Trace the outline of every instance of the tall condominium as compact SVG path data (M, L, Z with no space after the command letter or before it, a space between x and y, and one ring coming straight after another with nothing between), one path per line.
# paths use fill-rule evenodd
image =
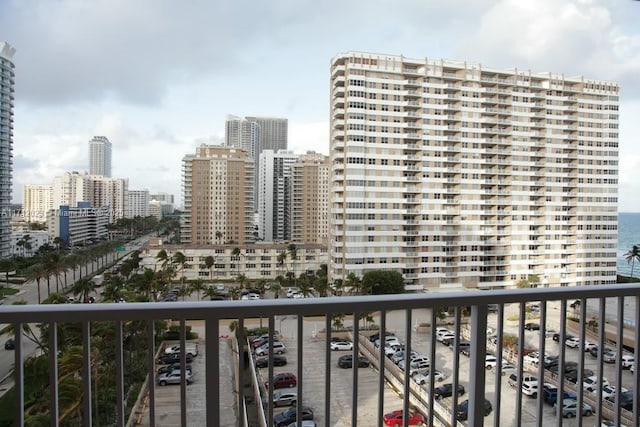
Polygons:
M89 174L99 176L111 177L112 144L105 136L94 136L89 142Z
M149 216L149 211L150 195L148 190L128 190L128 211L127 218L132 218L139 217L144 218Z
M267 149L275 151L282 150L286 150L288 146L288 119L283 118L263 117L246 117L243 119L237 116L229 115L226 120L225 133L225 145L229 147L233 147L242 149L246 151L251 159L255 161L254 190L254 200L258 200L258 191L260 172L260 168L259 159L262 152Z
M12 215L11 211L12 189L12 174L13 124L15 64L11 61L16 50L6 42L0 41L0 259L11 255L11 229L10 220Z
M24 185L23 190L23 205L22 214L25 221L30 222L45 223L47 220L47 214L53 207L53 203L52 193L53 187L50 185Z
M292 185L292 166L299 157L291 151L283 150L274 151L269 149L263 151L260 156L259 163L260 175L259 179L258 202L259 224L259 234L262 240L269 242L275 241L280 242L291 240L291 213L292 207L291 203Z
M229 242L246 243L254 240L253 217L254 210L253 187L254 178L253 163L245 151L229 147L202 145L196 149L195 155L187 155L183 158L182 173L182 188L184 211L181 221L181 243L210 244Z
M487 289L508 287L535 276L548 286L605 284L616 283L619 88L616 83L549 73L534 73L520 69L498 70L471 63L350 52L336 57L331 61L331 182L330 277L336 279L377 269L393 269L402 273L409 289L470 287Z
M91 175L75 172L66 172L61 175L54 177L52 193L52 203L54 210L63 205L75 207L81 202L88 202L92 208L107 208L100 211L109 213L109 222L115 222L117 219L126 217L128 213L128 179Z
M329 157L315 152L308 152L299 156L296 163L292 165L292 184L291 241L298 243L315 243L327 245L329 232Z

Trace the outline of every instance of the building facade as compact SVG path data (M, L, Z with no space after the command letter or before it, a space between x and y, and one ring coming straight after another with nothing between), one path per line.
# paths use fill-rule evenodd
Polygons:
M258 195L259 237L266 242L282 242L291 240L291 216L292 206L291 202L292 190L292 165L297 162L298 156L291 151L283 150L274 151L269 149L262 152L259 159L260 171Z
M16 50L6 42L0 41L0 259L9 256L11 248L11 221L12 181L13 163L12 159L13 141L13 123L15 66L12 60Z
M61 175L54 177L52 187L52 205L55 209L63 205L76 206L78 202L87 201L88 199L88 175L73 171L75 172L66 172Z
M203 145L196 149L195 155L188 155L183 158L182 173L182 186L184 210L181 220L181 243L208 244L228 242L246 243L254 240L253 214L254 210L253 188L254 178L253 162L243 150L228 147Z
M26 222L41 223L45 223L47 219L47 212L53 208L53 185L24 185L23 190L23 199L22 214L23 218Z
M74 207L64 205L49 212L47 220L48 231L52 240L57 237L61 239L62 244L69 247L78 246L85 246L107 238L108 234L109 215L108 208L92 208L89 202L80 202Z
M287 277L287 273L293 273L298 278L303 272L314 273L321 269L322 264L326 265L328 260L327 247L323 245L311 244L296 245L296 251L297 259L293 260L289 255L283 263L278 263L278 256L282 253L288 251L289 244L259 243L244 245L170 245L154 244L151 240L141 251L141 268L149 268L157 271L162 268L162 261L157 259L157 253L164 248L170 258L178 251L184 254L186 258L186 265L183 271L177 266L179 275L184 274L185 280L211 280L234 281L241 274L251 280L261 279L273 280L280 276ZM210 255L213 259L213 264L209 269L206 265L206 260ZM235 249L239 249L239 255L234 255Z
M143 218L149 216L149 210L150 196L148 190L128 190L128 213L127 217L130 218L140 217Z
M112 143L104 136L94 136L89 142L89 174L99 176L111 177L112 155Z
M315 243L328 245L329 225L329 157L315 152L308 152L299 156L296 163L292 165L293 174L291 224L291 240L296 243Z
M42 246L51 242L51 237L48 231L34 230L24 230L20 231L12 231L11 252L12 256L30 257ZM46 216L45 221L46 223Z
M510 287L535 275L544 286L607 284L616 282L619 87L615 83L549 73L538 74L523 70L497 70L470 63L351 52L337 56L331 63L331 180L330 279L344 278L352 272L359 276L371 269L394 269L402 273L409 289L467 287L484 289Z
M253 186L254 194L254 201L258 200L260 169L260 155L265 150L272 150L276 152L279 150L286 150L288 146L288 119L269 117L249 117L243 118L236 116L228 115L226 120L225 133L225 146L239 148L245 150L250 158L254 161L254 182ZM258 207L256 203L255 209L257 213Z

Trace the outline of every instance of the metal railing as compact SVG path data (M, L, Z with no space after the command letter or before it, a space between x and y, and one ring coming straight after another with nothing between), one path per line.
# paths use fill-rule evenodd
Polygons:
M623 384L621 359L624 353L638 357L637 350L627 344L640 341L640 329L628 329L630 317L639 325L640 285L626 285L456 292L248 301L211 301L168 303L84 304L3 306L0 310L0 324L12 324L15 331L15 425L25 425L24 345L23 324L48 324L49 414L51 425L59 425L60 399L57 325L71 321L81 324L83 366L80 372L82 391L80 406L82 425L92 426L92 365L91 331L93 322L113 322L115 329L116 398L113 402L117 426L134 425L144 417L144 425L158 425L158 402L156 398L156 360L159 344L155 339L154 321L172 319L179 324L181 367L185 372L186 325L193 320L203 321L205 336L203 349L205 354L204 395L196 397L203 400L207 416L197 423L189 418L187 385L182 379L177 407L181 425L225 426L219 414L225 410L220 400L234 395L237 424L273 425L274 407L270 404L260 408L258 421L246 421L248 403L272 402L274 389L263 386L249 350L246 354L251 369L243 370L243 344L231 350L235 390L224 390L220 350L227 337L220 322L236 321L237 343L245 343L244 326L265 322L271 332L281 329L283 319L296 319L291 335L296 351L297 392L314 397L313 402L324 406L315 412L325 422L317 425L382 425L385 411L385 389L391 387L401 396L401 406L404 412L419 411L428 425L459 425L459 397L454 393L450 402L434 400L435 383L431 382L424 388L416 387L410 376L386 359L383 346L375 349L368 341L359 320L354 320L348 329L354 345L352 353L354 365L360 355L367 357L377 371L377 390L359 390L358 369L352 369L351 415L349 420L333 421L332 354L328 350L337 315L350 314L353 320L374 312L380 331L398 330L405 331L405 347L411 349L418 345L427 345L433 375L437 357L436 326L447 320L456 337L450 345L453 352L452 382L454 391L462 380L460 351L463 338L470 340L468 371L468 425L485 425L485 396L493 395L492 425L523 425L523 394L515 392L512 419L505 420L501 405L506 405L502 387L502 358L508 355L518 368L516 390L521 391L527 371L538 378L538 392L535 401L535 423L542 426L550 416L543 405L542 383L550 382L558 386L558 397L566 390L576 391L578 406L589 403L598 420L610 419L617 425L638 425L638 400L636 395L627 411L617 397L611 401L603 399L601 390L587 396L580 384L585 368L585 339L593 339L601 350L608 344L616 349L614 384ZM132 321L146 321L148 375L144 389L147 411L135 421L126 405L123 325ZM544 364L530 365L523 358L532 341L526 326L530 301L539 305L538 321L541 327L535 348L543 355L547 350L548 329L557 328L557 343L563 343L570 333L575 333L581 342L576 354L563 345L557 347L560 367L556 376L544 368ZM309 319L314 319L313 344L324 348L312 370L323 378L324 389L307 386L310 356L306 345ZM567 355L577 354L577 386L568 382L564 368ZM487 371L485 356L489 348L498 356L495 370ZM374 408L359 409L360 395L373 396ZM603 354L600 350L597 360L598 386L603 380ZM628 389L639 390L638 373L634 370ZM429 326L426 331L418 331L416 312ZM488 342L487 329L490 322L497 333L496 339ZM267 378L274 377L273 355L269 355ZM509 341L508 322L515 330L514 341ZM561 426L563 418L560 410L552 419ZM250 396L241 384L252 383ZM363 411L368 411L369 421L362 421ZM582 424L583 412L577 411L578 423ZM408 350L405 354L405 367L410 365ZM275 338L270 332L268 342L271 347ZM299 420L303 405L296 405ZM615 312L616 322L611 322L610 311ZM443 320L443 308L451 314ZM316 332L318 322L325 328ZM497 313L488 309L497 305ZM449 356L439 356L449 361Z

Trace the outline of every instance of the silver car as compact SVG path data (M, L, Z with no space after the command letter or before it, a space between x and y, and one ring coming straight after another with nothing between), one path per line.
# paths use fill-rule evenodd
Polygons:
M562 416L566 418L577 417L577 401L574 399L563 399L562 404ZM588 404L583 402L582 407L582 416L591 416L594 412L592 407ZM558 405L557 401L554 405L554 409L557 414L558 411Z
M273 401L274 407L285 406L295 406L297 401L297 391L285 390L286 391L275 392L273 396Z
M166 373L160 374L158 378L158 385L163 386L170 384L181 384L181 374L180 370L176 370ZM191 384L193 380L193 376L191 371L187 371L185 378L186 384Z

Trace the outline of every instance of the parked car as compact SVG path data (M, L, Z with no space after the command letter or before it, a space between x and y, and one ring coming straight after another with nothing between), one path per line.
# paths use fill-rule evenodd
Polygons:
M388 413L383 416L383 421L384 425L388 426L393 427L403 426L405 421L404 418L404 414L403 410L395 410L395 411ZM424 417L418 412L409 412L407 419L407 425L411 426L418 425L424 425L426 422Z
M256 359L255 367L259 368L265 368L269 366L269 358L268 356L264 356ZM284 366L287 364L287 360L285 356L274 355L273 358L273 366Z
M386 336L384 340L384 345L391 344L391 343L401 345L400 341L399 340L396 336ZM381 341L382 340L378 339L374 341L375 348L379 348L381 344Z
M301 423L301 427L317 427L316 423L312 420L302 420ZM298 427L297 421L296 423L295 421L290 424L286 427Z
M412 361L410 365L409 374L411 376L427 372L430 368L431 366L429 361L423 361Z
M531 397L532 398L536 398L538 393L538 383L537 379L534 381L523 382L522 385L521 392L526 395Z
M632 367L635 361L635 357L632 355L625 354L621 356L621 367L624 369L628 369Z
M517 367L513 364L503 359L503 362L501 368L501 375L506 375L507 373L511 373L515 372ZM497 367L497 364L493 369L494 370L494 372Z
M279 342L273 342L273 347L272 349L275 354L282 354L286 352L286 347L283 342L277 341ZM269 354L270 350L269 343L266 343L260 347L255 350L255 354L258 356L264 356Z
M609 384L602 387L602 397L605 399L613 401L615 399L615 395L617 391L617 387L614 385ZM629 390L623 387L621 389L621 393L625 393ZM597 389L592 391L595 395L597 393Z
M516 387L517 387L518 380L517 373L512 373L509 377L507 381L510 386L515 388ZM534 381L538 382L537 381L537 376L530 375L526 374L524 374L522 380L522 384Z
M633 390L620 393L619 399L620 407L626 410L631 411L633 410L634 394ZM606 398L607 401L615 404L615 396Z
M398 351L391 356L391 361L396 364L405 359L405 350L400 350L402 351ZM415 351L411 351L409 355L409 360L414 360L418 355L419 354Z
M350 354L339 357L338 362L338 367L345 369L353 367L353 356ZM360 356L358 358L358 368L365 368L371 366L369 361L366 357Z
M289 372L285 372L274 375L272 382L274 389L285 388L292 388L297 386L297 378L294 373ZM266 389L270 388L269 387L269 383L268 381L264 383Z
M431 371L420 373L413 376L412 378L417 384L422 385L428 382L431 376ZM436 382L441 382L448 377L440 371L436 370L435 369L433 377Z
M369 341L373 343L377 340L381 339L380 338L380 332L373 334L370 336L369 337ZM395 336L395 334L391 332L385 332L384 334L386 337L391 336Z
M177 370L179 371L181 368L180 363L173 363L173 364L160 367L157 372L158 374L162 374L171 372ZM190 364L186 364L186 369L188 372L192 372L192 365Z
M198 355L198 352L196 344L192 343L186 343L185 348L185 352L187 356L189 356L194 357ZM175 345L165 348L165 354L179 354L180 352L180 345Z
M602 360L606 363L615 363L617 358L617 352L612 350L607 351L603 352L602 356Z
M274 426L279 427L286 427L291 423L297 421L297 407L294 406L287 410L281 413L274 415ZM309 407L301 407L301 420L313 420L314 416L313 410Z
M468 409L469 401L465 399L456 409L456 419L462 421L467 420L468 416ZM484 403L484 415L487 416L492 412L492 405L489 400L485 398Z
M531 322L524 324L524 329L526 330L533 331L540 330L540 324L532 322Z
M580 340L576 337L573 337L565 339L565 344L567 347L574 348L578 348L580 344Z
M435 388L434 391L434 398L439 400L447 397L451 397L453 394L453 384L447 383ZM460 396L464 395L466 392L464 385L458 384L457 389L457 395Z
M551 405L555 404L558 400L558 388L556 385L548 383L544 383L542 391L543 401ZM563 399L577 399L577 394L571 391L563 390Z
M293 298L294 295L299 293L299 289L298 288L290 287L287 289L286 296L288 298Z
M348 351L353 349L353 343L350 341L336 341L330 343L330 350L335 351Z
M523 357L523 362L528 363L535 365L538 365L540 361L540 353L537 351L533 351L524 356ZM545 362L545 363L549 363L556 359L551 357L546 353L545 352L543 357Z
M278 391L273 394L273 403L274 407L285 406L295 406L297 401L297 391L293 390L288 390L284 391Z
M179 353L175 353L173 354L162 354L158 359L158 363L161 364L167 364L180 363L180 355ZM192 357L187 354L185 359L186 363L190 363L193 361L193 357Z
M577 400L571 399L563 399L562 404L562 416L566 418L576 417L578 410ZM591 416L594 412L592 407L588 404L583 402L582 405L582 412L581 410L583 416ZM554 410L557 415L559 408L558 401L554 405Z
M15 340L14 338L10 338L5 341L4 348L7 350L14 350L15 348Z
M589 376L584 378L583 383L583 388L585 391L592 392L597 389L598 383L598 377L594 375L595 376ZM608 380L606 377L602 377L602 386L608 386L609 384Z
M159 375L157 381L158 385L163 386L170 384L180 384L182 376L180 370L176 370L164 373ZM184 377L187 384L191 384L193 380L193 376L191 371L187 371Z
M430 361L429 357L424 355L418 355L411 359L410 358L411 363L422 362L424 362L429 363ZM397 364L400 369L405 370L405 359L401 359Z

